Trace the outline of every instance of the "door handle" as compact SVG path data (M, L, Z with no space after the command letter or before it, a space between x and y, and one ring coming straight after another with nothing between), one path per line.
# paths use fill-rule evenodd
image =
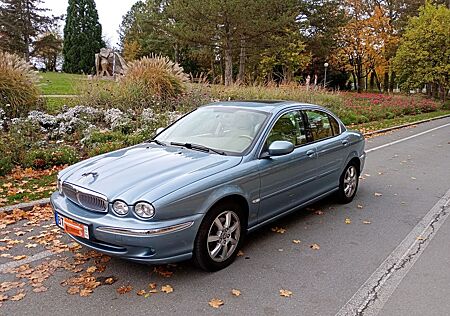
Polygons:
M349 143L349 141L345 139L341 141L343 145L343 146L347 146Z
M308 150L306 153L307 156L311 158L314 158L316 153L314 150Z

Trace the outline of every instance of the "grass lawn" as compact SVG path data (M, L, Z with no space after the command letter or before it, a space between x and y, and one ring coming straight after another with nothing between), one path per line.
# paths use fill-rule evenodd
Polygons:
M71 95L76 94L80 84L85 80L88 80L86 75L71 74L54 72L42 72L38 74L41 76L39 86L43 95Z

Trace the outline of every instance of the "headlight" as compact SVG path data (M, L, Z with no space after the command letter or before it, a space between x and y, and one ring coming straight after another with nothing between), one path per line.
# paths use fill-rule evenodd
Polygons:
M57 176L57 188L58 192L62 195L63 194L62 187L62 182Z
M120 216L124 216L128 214L128 206L125 202L118 200L113 203L112 208L115 213Z
M148 219L154 216L155 212L155 211L154 207L150 204L146 202L139 202L135 204L134 208L134 212L137 216L141 218Z

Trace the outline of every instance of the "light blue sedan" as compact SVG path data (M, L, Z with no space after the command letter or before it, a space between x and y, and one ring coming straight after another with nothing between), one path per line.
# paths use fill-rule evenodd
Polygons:
M155 138L144 143L91 158L71 166L58 174L58 190L51 197L56 223L80 244L107 254L135 261L156 264L181 261L192 258L203 270L214 271L226 267L234 260L246 234L289 213L334 193L344 204L352 201L357 191L359 175L365 163L364 138L359 132L349 131L337 117L327 109L314 105L281 101L244 101L213 103L200 107L159 132Z

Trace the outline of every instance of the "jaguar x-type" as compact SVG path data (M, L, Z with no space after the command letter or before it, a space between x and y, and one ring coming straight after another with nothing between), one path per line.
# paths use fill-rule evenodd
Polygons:
M160 129L154 138L143 143L88 159L66 168L59 173L57 181L58 190L51 197L56 223L80 244L107 254L135 261L156 264L180 261L192 258L203 270L214 271L226 267L233 261L247 233L282 216L333 193L343 202L350 202L356 194L359 177L365 162L364 139L360 133L347 130L343 123L327 109L314 105L282 101L244 101L212 103L198 108L164 129Z

